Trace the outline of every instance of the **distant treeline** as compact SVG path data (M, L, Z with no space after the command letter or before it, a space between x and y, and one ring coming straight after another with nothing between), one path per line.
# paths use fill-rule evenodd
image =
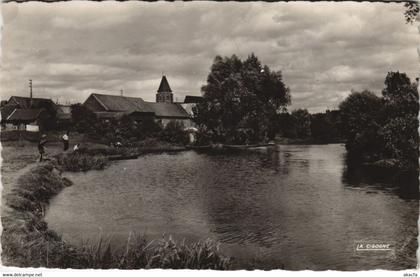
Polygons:
M324 113L319 113L311 114L305 109L298 109L288 113L282 113L277 116L276 125L277 135L281 137L292 139L298 139L315 143L329 143L343 141L343 135L340 111L336 110L330 111L328 110Z

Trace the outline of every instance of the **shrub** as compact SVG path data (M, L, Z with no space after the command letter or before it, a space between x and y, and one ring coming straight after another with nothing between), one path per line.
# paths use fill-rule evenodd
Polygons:
M163 140L170 143L181 144L188 144L189 141L187 133L184 131L184 127L183 123L176 121L170 121L165 127L162 132L161 136Z
M105 156L101 155L92 155L84 153L74 152L63 156L59 159L59 163L65 171L72 171L74 172L91 170L93 169L97 170L104 169L108 164L108 160Z

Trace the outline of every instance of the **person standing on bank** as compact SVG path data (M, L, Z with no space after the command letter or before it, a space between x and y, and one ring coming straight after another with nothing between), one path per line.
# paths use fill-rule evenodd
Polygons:
M69 147L69 131L68 131L62 136L63 146L64 147L63 150L66 151L67 151Z
M47 142L47 137L44 133L41 137L41 138L38 144L38 149L40 154L40 158L39 161L42 162L43 160L43 156L45 153L45 145Z

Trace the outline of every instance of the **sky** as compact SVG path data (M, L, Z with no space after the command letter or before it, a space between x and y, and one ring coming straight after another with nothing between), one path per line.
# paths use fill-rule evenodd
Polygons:
M273 70L281 70L285 83L291 90L292 104L288 109L305 108L312 112L317 112L337 108L339 103L353 90L369 89L380 95L386 74L390 71L406 72L413 81L419 74L419 60L417 50L419 39L418 23L405 24L403 4L394 3L322 2L247 3L229 2L179 2L175 3L161 2L150 3L138 2L96 2L77 1L71 2L42 3L38 2L2 4L2 20L0 86L2 100L14 95L29 96L28 80L33 79L33 96L50 98L61 103L83 102L91 93L120 94L121 89L125 96L141 97L147 101L154 101L162 74L166 74L176 100L182 101L185 95L201 95L201 88L205 83L215 55L228 56L235 54L244 60L251 52Z

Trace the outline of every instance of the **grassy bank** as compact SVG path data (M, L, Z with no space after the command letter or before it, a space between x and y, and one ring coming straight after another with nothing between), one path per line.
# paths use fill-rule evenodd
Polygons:
M17 182L8 195L4 196L5 202L2 217L3 231L1 239L2 247L2 263L7 266L31 267L68 268L117 268L124 269L147 268L179 268L202 269L228 269L230 265L229 259L224 257L220 254L218 244L209 240L193 244L177 243L170 238L155 242L148 242L143 237L127 238L127 244L118 248L112 248L110 242L100 239L95 243L85 243L81 246L74 246L67 243L56 233L48 228L47 224L44 220L45 211L50 199L66 187L72 185L70 181L61 177L58 164L54 161L39 164L18 178Z
M65 171L77 172L81 171L96 170L100 170L105 168L109 163L108 159L104 155L98 154L100 155L95 155L77 152L70 152L72 153L61 154L56 157L58 165Z

